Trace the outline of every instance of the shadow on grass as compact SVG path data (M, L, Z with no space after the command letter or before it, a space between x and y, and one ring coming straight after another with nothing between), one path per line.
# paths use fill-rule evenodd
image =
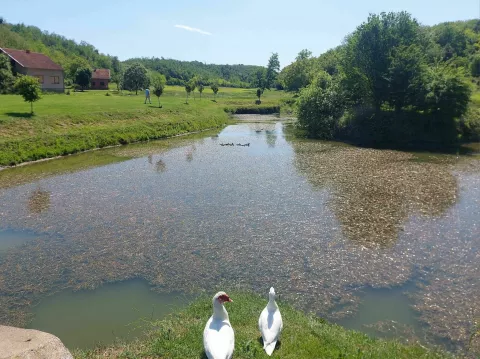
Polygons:
M4 114L10 117L25 118L30 118L36 115L34 113L26 112L7 112Z
M159 109L163 108L163 105L159 106L150 105L149 108L155 108Z
M263 349L264 344L262 336L259 336L257 340ZM276 343L275 347L275 351L280 349L281 347L281 342L279 339Z

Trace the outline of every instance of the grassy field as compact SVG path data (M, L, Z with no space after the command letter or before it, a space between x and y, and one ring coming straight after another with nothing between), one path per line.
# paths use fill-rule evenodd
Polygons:
M404 345L394 341L372 339L362 333L346 330L339 326L330 324L320 319L307 316L284 303L279 303L284 323L284 328L281 339L272 357L289 359L344 358L396 359L405 358L448 358L449 356L440 352L435 352L418 345ZM142 358L206 358L203 351L202 335L204 326L212 311L210 298L201 298L185 310L159 322L152 323L152 330L146 338L127 344L119 344L109 347L98 348L91 351L76 351L73 356L78 359L123 358L133 359ZM234 302L227 304L230 320L235 332L235 345L234 358L240 359L269 357L262 350L261 339L257 326L259 314L266 304L267 300L252 294L240 293L229 293Z
M69 95L63 94L45 94L42 99L34 104L35 115L30 115L29 106L19 95L0 95L0 166L14 165L18 163L74 153L95 148L161 138L223 126L228 120L227 110L234 112L238 109L251 109L261 111L279 107L281 99L285 97L284 92L266 91L261 105L255 105L255 89L243 89L221 88L217 96L217 101L213 101L213 92L206 88L201 100L198 92L185 103L185 90L181 87L166 87L165 92L160 101L163 107L159 109L157 98L152 95L152 104L144 104L144 96L142 91L137 95L127 92L120 94L109 91L110 96L106 96L107 91L95 91L73 92Z

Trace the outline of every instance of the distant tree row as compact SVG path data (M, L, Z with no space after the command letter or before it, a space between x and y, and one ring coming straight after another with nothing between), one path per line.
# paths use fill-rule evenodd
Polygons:
M165 76L168 85L177 85L184 86L195 76L199 76L208 83L217 83L221 86L230 87L255 87L256 72L265 68L260 66L240 65L223 65L207 64L196 61L182 61L160 58L134 58L121 63L118 57L102 54L92 45L84 41L78 43L63 36L44 31L34 26L29 26L22 24L10 24L2 18L0 25L0 47L20 49L28 49L32 51L43 53L64 68L67 85L75 83L78 69L108 68L111 72L112 82L119 84L123 81L124 71L134 63L138 63L144 66L148 72L157 72Z
M135 63L139 63L149 70L158 72L165 75L168 85L176 85L185 86L193 77L198 76L210 83L215 82L225 87L251 87L255 86L256 72L265 68L260 66L240 65L225 65L207 64L197 61L182 61L170 59L158 58L136 58L125 61L126 66Z

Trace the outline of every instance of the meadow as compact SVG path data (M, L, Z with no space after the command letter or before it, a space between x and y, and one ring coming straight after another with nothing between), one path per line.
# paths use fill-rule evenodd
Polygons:
M215 100L211 90L206 88L201 98L198 92L190 96L187 105L185 89L177 86L167 86L160 99L161 109L157 97L151 96L152 104L144 104L145 96L140 90L137 96L133 92L101 91L72 92L69 94L44 94L41 100L34 104L34 115L29 114L29 105L18 95L1 95L0 100L0 166L15 165L19 163L75 153L91 149L162 138L221 127L226 124L229 118L228 113L240 112L255 113L278 112L281 99L287 96L281 91L266 91L259 106L255 104L256 97L254 89L221 88Z

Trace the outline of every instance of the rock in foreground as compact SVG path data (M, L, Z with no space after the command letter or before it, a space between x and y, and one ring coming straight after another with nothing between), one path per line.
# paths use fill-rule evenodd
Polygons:
M24 329L6 326L0 326L0 359L73 359L72 355L59 339L54 335L36 330Z

